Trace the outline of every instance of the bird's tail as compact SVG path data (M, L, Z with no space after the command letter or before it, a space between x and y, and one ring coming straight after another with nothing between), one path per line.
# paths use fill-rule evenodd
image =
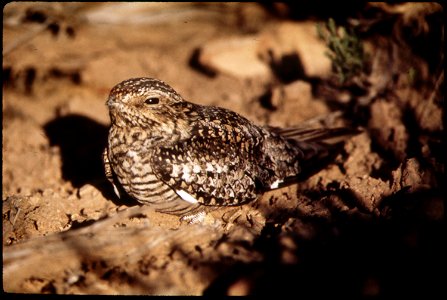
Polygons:
M288 140L294 140L304 142L323 142L326 144L335 144L361 132L362 130L343 127L329 128L311 128L291 127L289 128L273 128L272 132L273 131L284 137Z
M352 136L361 133L363 130L343 127L329 128L314 128L292 127L290 128L271 128L272 131L280 135L292 144L299 148L303 154L303 157L300 161L301 171L298 177L290 178L291 181L304 180L316 173L333 161L338 154L342 151L345 141Z

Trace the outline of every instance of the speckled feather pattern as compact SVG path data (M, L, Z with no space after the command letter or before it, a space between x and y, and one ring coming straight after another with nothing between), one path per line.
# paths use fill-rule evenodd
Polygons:
M300 143L296 143L291 137L285 138L273 130L256 125L238 114L223 108L199 105L186 101L172 88L160 80L149 78L133 78L120 83L112 89L107 102L112 124L109 132L108 145L104 153L104 160L107 178L113 183L118 194L123 191L143 204L153 205L158 211L180 215L187 213L203 205L214 206L226 206L243 204L254 200L267 190L280 187L282 182L298 175L305 155Z

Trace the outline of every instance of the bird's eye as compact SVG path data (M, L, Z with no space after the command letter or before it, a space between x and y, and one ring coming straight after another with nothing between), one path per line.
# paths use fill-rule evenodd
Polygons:
M157 97L151 97L145 100L145 104L153 105L154 104L158 104L159 102L159 98Z

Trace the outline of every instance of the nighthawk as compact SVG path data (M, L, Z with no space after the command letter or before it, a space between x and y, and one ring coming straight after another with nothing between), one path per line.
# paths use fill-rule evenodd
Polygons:
M204 206L232 206L247 203L256 199L264 192L284 186L305 178L311 169L325 161L333 152L332 146L324 141L329 138L353 133L343 128L325 129L279 128L258 126L235 112L219 107L198 105L185 100L169 85L159 80L150 78L133 78L120 83L111 90L107 103L111 120L108 143L103 156L107 178L111 181L118 196L128 195L140 203L153 206L157 211L178 215L190 214Z

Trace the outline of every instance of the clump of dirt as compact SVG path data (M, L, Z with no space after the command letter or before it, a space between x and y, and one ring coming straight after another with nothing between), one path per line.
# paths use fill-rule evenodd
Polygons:
M443 29L442 9L437 3L367 4L333 17L345 27L354 18L359 36L369 54L368 70L357 79L341 85L333 75L324 42L318 39L316 24L332 14L326 10L319 15L312 5L308 9L295 5L152 3L15 3L6 4L4 11L2 196L3 236L3 287L6 292L21 293L95 294L218 295L274 294L328 296L351 294L357 296L419 295L427 297L442 292L443 279L438 276L444 262L445 188L441 181L444 175L443 104ZM111 87L123 80L138 76L155 77L169 83L186 99L196 103L226 107L261 125L288 126L302 123L323 126L360 127L362 132L349 138L335 160L305 181L266 193L255 202L241 206L211 210L203 222L196 224L181 223L177 217L159 213L133 202L117 199L105 177L101 159L110 121L105 102Z

